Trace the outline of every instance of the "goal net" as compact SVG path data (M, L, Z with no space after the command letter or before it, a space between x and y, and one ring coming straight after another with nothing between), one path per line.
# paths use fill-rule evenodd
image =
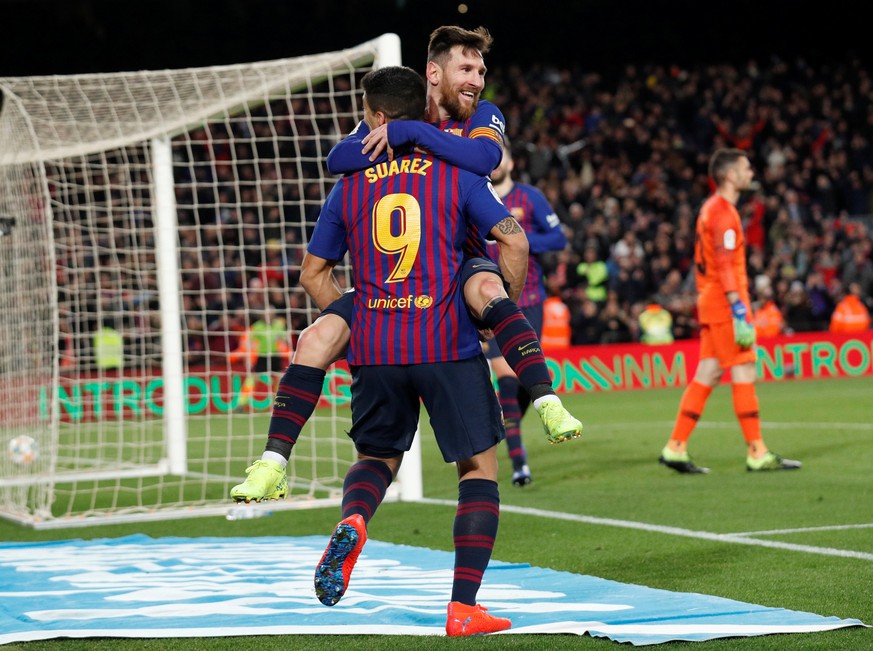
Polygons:
M39 528L221 513L230 509L229 488L243 480L246 467L263 452L275 388L299 334L319 313L298 285L300 261L323 200L334 182L323 165L328 152L362 117L360 78L374 66L399 64L399 38L387 35L354 48L291 59L210 68L46 77L0 78L0 383L0 424L5 452L0 460L0 516ZM288 466L289 498L270 508L296 508L337 503L343 476L356 455L348 436L350 375L341 363L328 370L321 404L299 438ZM275 336L275 355L260 364L252 357L247 332L259 321ZM420 471L413 458L392 498L420 497ZM337 266L341 282L349 283L348 268Z

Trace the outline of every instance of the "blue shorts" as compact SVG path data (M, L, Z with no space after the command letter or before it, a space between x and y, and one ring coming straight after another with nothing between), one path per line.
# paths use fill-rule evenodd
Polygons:
M347 291L339 298L334 301L326 308L321 312L320 316L327 314L334 314L342 317L351 330L353 308L354 304L354 291Z
M498 265L489 258L479 258L469 258L465 260L461 270L461 287L465 287L469 279L475 274L485 272L496 274L503 282L504 287L508 293L509 285L504 279ZM477 329L483 329L487 327L470 312L470 317Z
M497 275L503 280L502 274L498 265L489 258L469 258L465 260L461 270L461 287L465 286L470 277L478 273L485 272L493 273ZM508 285L504 279L504 285L508 290Z
M538 339L542 339L543 317L544 308L542 303L541 303L520 308L522 312L533 328L536 333ZM492 338L487 343L485 350L486 359L492 359L503 356L497 344L496 340Z
M419 422L420 402L424 403L439 447L446 462L456 462L486 451L504 439L505 431L502 422L501 409L491 382L487 362L482 354L472 358L449 362L409 365L352 366L351 404L353 425L349 434L361 454L381 458L394 457L410 449Z

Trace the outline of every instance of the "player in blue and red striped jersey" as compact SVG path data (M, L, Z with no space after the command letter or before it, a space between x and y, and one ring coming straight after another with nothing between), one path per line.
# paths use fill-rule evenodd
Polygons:
M517 303L539 338L542 334L544 301L547 297L539 255L551 251L560 251L566 246L567 240L559 220L543 193L535 187L525 183L517 183L511 178L514 167L509 141L505 141L502 162L491 174L492 185L504 204L526 233L529 241L530 252L526 282ZM486 344L486 353L497 381L499 398L503 412L507 446L513 469L512 483L517 486L524 486L533 481L522 439L520 423L530 403L530 395L520 387L518 378L497 347ZM493 259L497 253L493 246L489 246L489 253Z
M506 118L491 101L480 99L486 72L483 57L490 49L493 39L484 27L468 30L453 26L442 26L430 35L426 73L428 88L427 122L394 121L372 130L362 121L352 133L332 149L327 158L328 170L335 175L358 171L375 162L390 159L393 146L414 145L463 169L486 176L501 162ZM451 135L464 137L470 140L458 140Z
M502 160L503 116L493 104L479 100L486 70L483 59L493 40L485 28L470 31L455 27L441 27L433 32L429 43L427 71L427 118L443 128L438 130L423 122L397 121L405 131L416 135L406 145L427 146L431 153L475 174L489 174ZM232 499L243 501L283 498L287 492L285 468L296 440L319 400L327 367L345 354L351 320L351 296L347 296L323 311L317 320L300 334L292 364L287 368L279 384L264 454L247 469L247 480L231 489ZM550 443L556 443L581 435L582 424L566 411L551 385L551 377L535 331L515 303L509 300L498 271L487 257L483 237L472 228L465 271L464 300L484 332L493 333L496 343L534 401ZM379 139L389 134L386 124L371 130L363 121L350 136L334 147L327 160L333 173L358 171L390 158L381 151L388 143Z
M492 616L477 604L476 597L496 539L499 516L496 446L504 435L499 407L475 326L462 301L464 247L469 223L492 236L500 249L500 270L509 281L512 295L516 299L526 276L528 249L526 236L495 194L488 179L450 165L426 153L411 152L342 178L327 197L302 263L301 282L320 307L336 295L331 269L348 253L354 277L353 317L347 358L352 372L352 437L359 457L345 477L342 506L343 520L337 525L315 573L316 594L325 605L332 606L345 594L353 567L366 539L366 527L382 499L417 431L420 403L424 404L445 462L457 464L459 497L454 529L455 563L451 601L448 605L446 630L450 637L493 632L511 627L510 620ZM365 119L371 126L423 111L425 91L420 76L409 68L391 67L371 71L363 79Z
M434 31L429 41L426 75L428 86L428 121L437 129L415 121L394 121L371 130L363 123L346 139L334 147L328 157L328 169L334 173L349 172L391 158L394 146L415 145L457 166L479 174L488 174L499 165L503 155L504 117L494 104L480 99L486 72L483 56L492 46L492 38L486 29L467 30L453 26L443 26ZM484 330L496 334L491 346L499 349L534 402L551 443L581 435L582 425L566 411L551 386L551 378L535 331L517 305L511 305L495 270L478 258L487 258L484 240L472 231L467 250L468 262L464 295L466 303Z

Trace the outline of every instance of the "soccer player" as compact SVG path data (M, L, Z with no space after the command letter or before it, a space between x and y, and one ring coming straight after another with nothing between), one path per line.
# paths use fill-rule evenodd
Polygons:
M488 101L479 101L486 70L482 56L489 50L493 39L485 28L470 31L455 27L440 27L431 34L428 51L427 76L427 119L440 127L409 119L390 122L408 142L394 142L394 133L384 125L371 130L364 121L328 154L328 168L333 173L352 173L389 160L379 149L378 139L366 140L369 134L387 139L390 133L393 148L405 144L426 147L431 153L463 169L485 176L500 164L505 120L497 108ZM268 431L268 438L262 458L246 469L247 480L231 489L232 499L243 501L283 498L287 492L285 468L296 440L319 400L327 367L344 355L350 332L352 298L349 294L323 311L317 320L300 334L293 360L280 381ZM464 300L483 332L494 337L496 344L532 399L551 444L582 436L582 423L568 413L551 386L551 377L535 331L515 303L508 298L503 282L486 251L483 238L473 228L467 242Z
M709 472L708 468L697 466L691 459L687 450L687 442L704 409L707 399L728 368L731 376L734 410L747 445L746 467L750 471L786 470L801 468L801 462L783 458L769 450L762 439L758 400L754 385L756 374L755 330L751 322L744 234L736 204L742 192L750 187L754 174L748 156L740 149L718 149L709 161L709 175L716 185L716 191L702 206L696 225L695 273L698 295L698 310L701 327L700 360L693 379L683 394L672 434L659 459L660 463L681 473L700 474Z
M391 159L394 146L415 145L454 165L480 175L491 174L503 159L505 119L495 105L480 98L487 69L483 57L490 49L493 39L485 27L469 30L454 26L444 26L435 30L430 37L426 70L428 89L427 119L431 125L415 121L392 121L373 130L363 123L347 138L332 149L326 160L331 173L347 173L362 169L381 159L384 151ZM581 436L582 424L566 411L551 385L551 379L539 341L539 334L520 307L509 300L495 268L488 263L487 251L477 244L482 240L473 233L467 247L468 280L464 288L465 301L482 332L495 335L489 348L498 349L533 403L542 421L548 441L555 443Z
M462 305L464 243L469 224L492 236L500 248L500 269L509 281L513 298L517 298L526 276L528 245L523 230L495 196L488 179L454 167L426 153L409 153L342 178L328 196L312 235L302 267L301 282L319 306L334 299L336 291L331 268L348 252L354 276L353 315L347 359L352 373L352 437L359 459L348 471L344 483L341 521L336 527L315 573L315 592L323 605L335 605L348 588L350 575L367 537L366 530L416 433L420 402L424 403L445 462L458 464L459 496L454 528L455 564L451 599L447 608L446 634L457 637L509 629L510 620L492 616L475 600L493 548L499 521L496 446L504 436L499 408L473 321ZM425 87L420 76L408 67L387 67L369 72L363 79L365 119L371 127L404 117L417 118L424 108Z
M527 234L530 252L527 275L524 287L517 303L541 340L546 296L542 269L538 257L541 253L564 250L567 240L559 220L543 193L529 184L517 183L511 178L514 165L509 143L505 140L502 161L491 174L492 185L503 203ZM530 396L520 385L517 377L497 346L488 345L486 352L497 380L499 400L502 408L509 456L513 467L512 483L517 486L524 486L533 481L521 435L521 421L530 404Z

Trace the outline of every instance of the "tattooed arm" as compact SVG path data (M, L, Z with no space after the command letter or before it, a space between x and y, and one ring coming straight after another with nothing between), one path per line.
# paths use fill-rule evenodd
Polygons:
M523 229L513 217L508 216L494 226L490 233L491 237L497 242L499 251L497 263L505 279L509 283L508 297L517 303L525 283L529 256L529 244Z

